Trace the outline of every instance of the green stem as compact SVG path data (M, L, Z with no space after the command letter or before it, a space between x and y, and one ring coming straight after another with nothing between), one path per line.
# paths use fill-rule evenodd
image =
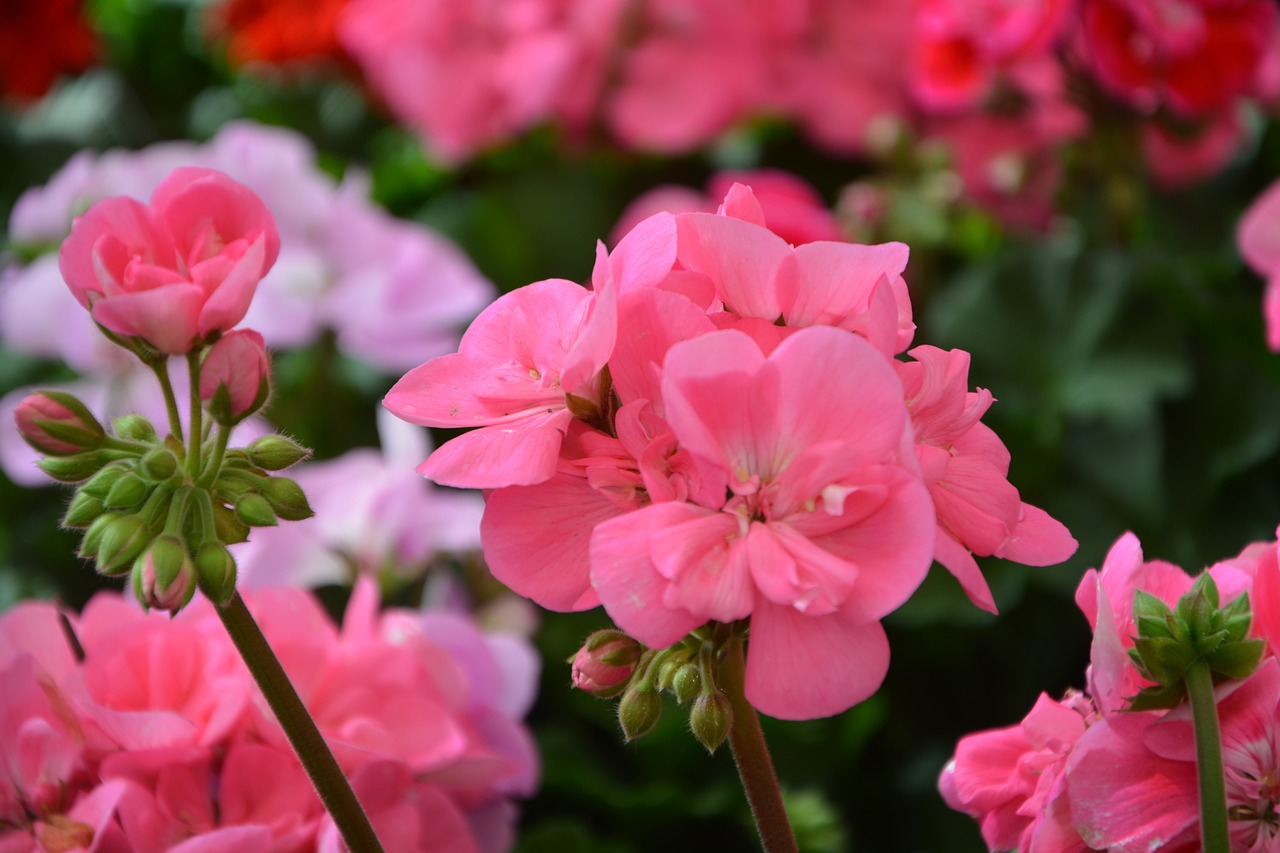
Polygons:
M797 846L785 809L780 789L757 713L745 697L744 688L745 666L742 635L734 635L725 647L725 660L721 668L719 685L728 697L732 708L732 723L729 735L731 749L765 853L797 853Z
M200 356L198 351L194 350L187 354L189 382L190 435L189 450L187 460L187 473L193 479L197 478L201 471L201 449L203 440L202 403L199 390L200 370Z
M200 485L207 487L212 486L217 480L217 476L228 445L231 428L220 425L217 428L214 449L199 480Z
M183 441L183 430L176 398L168 371L168 361L150 361L146 362L156 376L161 386L164 397L169 424L170 433L179 441Z
M1196 660L1186 672L1185 679L1193 716L1197 759L1197 770L1200 798L1202 852L1207 853L1230 853L1224 774L1217 710L1209 664L1201 658Z
M216 609L225 627L279 722L351 853L381 853L382 848L364 812L326 743L238 592L234 592L225 606Z

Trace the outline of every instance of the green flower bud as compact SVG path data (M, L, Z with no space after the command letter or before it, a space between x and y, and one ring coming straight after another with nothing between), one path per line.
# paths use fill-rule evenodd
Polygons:
M197 585L196 571L185 542L176 536L165 534L155 538L148 548L134 561L132 569L132 582L135 594L144 607L174 612L180 610L191 600Z
M672 679L671 688L678 702L682 704L700 693L702 685L701 674L697 663L688 663L678 669Z
M94 450L67 456L51 456L40 459L37 464L42 471L55 480L66 483L77 483L87 480L102 469L109 461L101 451Z
M304 520L313 516L314 514L301 487L293 480L281 477L269 477L260 489L261 493L279 518L290 521Z
M245 449L249 460L252 464L268 471L277 471L285 469L307 458L311 454L309 450L281 435L268 435L255 440Z
M710 753L714 753L727 737L733 721L732 708L728 698L722 691L717 690L710 693L703 693L698 696L690 711L690 727L695 737Z
M122 517L120 514L108 512L100 515L91 523L82 539L77 555L83 559L97 559L101 544L101 540L104 532L112 523Z
M261 527L274 526L279 523L270 503L262 496L252 492L248 492L240 497L235 504L235 514L238 519L250 527Z
M130 471L116 479L108 493L102 502L107 508L119 510L130 510L141 504L151 490L148 483Z
M662 707L661 694L651 689L628 689L623 694L617 710L619 723L627 742L645 735L655 727L661 715Z
M124 515L116 518L103 529L97 554L97 571L101 574L110 576L123 573L141 554L152 538L151 532L141 518L135 515Z
M220 606L226 604L235 590L236 578L236 563L230 551L220 542L207 541L198 549L195 559L195 564L200 588L211 601Z
M213 506L214 528L214 534L219 541L228 545L247 541L250 530L249 526L240 520L234 511L215 502Z
M179 466L178 459L168 448L157 446L142 456L140 464L140 470L145 477L155 482L165 481L173 477Z
M62 526L66 528L81 529L88 528L94 520L101 516L105 509L103 502L95 496L81 492L77 492L62 519Z
M91 495L100 499L105 499L115 481L129 472L128 466L122 463L114 463L103 468L80 486L77 492Z
M116 435L123 439L149 443L155 440L157 436L156 430L149 420L142 415L134 413L116 418L112 421L112 428Z

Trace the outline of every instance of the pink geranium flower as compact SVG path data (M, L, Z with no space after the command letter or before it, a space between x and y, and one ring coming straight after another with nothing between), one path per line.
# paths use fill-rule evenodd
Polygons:
M1280 352L1280 182L1275 182L1254 201L1239 222L1236 237L1240 253L1255 272L1267 279L1263 302L1263 312L1267 333L1267 343L1272 351Z
M270 214L254 192L217 171L184 167L173 172L156 189L148 206L128 197L105 199L76 221L59 254L59 267L73 294L97 322L120 335L137 336L164 353L184 354L202 338L232 329L244 317L258 283L279 254L279 237Z

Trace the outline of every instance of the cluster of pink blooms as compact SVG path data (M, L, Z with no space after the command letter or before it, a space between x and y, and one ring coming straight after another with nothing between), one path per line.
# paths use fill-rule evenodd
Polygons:
M941 776L940 789L949 805L976 818L989 849L1065 853L1086 851L1191 853L1201 848L1195 743L1190 708L1185 704L1172 711L1128 712L1129 700L1148 684L1128 657L1137 631L1133 610L1135 590L1145 591L1171 606L1192 586L1192 578L1179 567L1160 561L1145 561L1136 536L1126 533L1111 548L1100 571L1087 572L1075 596L1094 633L1086 689L1057 700L1043 694L1020 725L965 736ZM1247 592L1253 607L1253 635L1267 640L1262 665L1246 680L1225 682L1216 687L1232 851L1271 851L1280 840L1280 666L1280 567L1277 542L1249 546L1238 556L1207 569L1219 588L1223 604Z
M176 617L148 614L117 594L99 593L65 629L53 604L24 602L0 617L0 814L0 850L179 851L337 851L346 848L209 603L200 599ZM358 585L339 629L310 594L292 588L256 592L249 606L328 741L388 850L476 853L508 849L517 811L511 799L533 792L539 771L533 742L521 721L532 700L539 662L526 642L509 636L483 633L462 613L379 609L374 585ZM72 647L67 632L73 632L82 650Z
M1267 280L1263 300L1263 315L1268 345L1272 351L1280 352L1280 182L1276 182L1256 199L1241 219L1237 229L1237 244L1244 259L1255 272Z
M766 214L749 188L735 184L718 212L657 213L637 224L610 253L599 245L590 288L556 278L531 284L499 298L467 329L458 351L410 371L385 398L389 409L406 420L431 426L479 428L444 443L418 470L441 484L489 490L480 534L491 571L512 589L553 610L582 610L602 604L619 627L652 648L666 648L708 621L727 623L751 617L745 693L756 708L775 717L798 719L837 714L876 691L888 667L888 645L879 620L910 597L935 558L955 574L974 603L994 611L992 596L972 555L995 555L1033 565L1055 564L1073 553L1075 542L1059 522L1024 502L1008 480L1009 452L981 418L993 400L989 392L968 390L968 354L921 345L907 353L914 331L904 278L908 247L894 243L873 246L821 241L794 246L766 227Z
M761 116L793 120L819 144L841 153L863 154L890 126L911 127L920 138L947 142L969 195L998 207L1014 195L1048 198L1057 177L1056 146L1085 132L1089 122L1069 93L1071 75L1082 76L1145 119L1145 148L1156 176L1173 183L1201 177L1221 167L1246 137L1242 108L1280 95L1280 33L1272 0L819 0L803 3L708 0L603 0L587 4L553 0L499 0L463 6L442 1L350 0L338 21L338 39L363 70L365 78L400 120L419 131L436 156L456 161L541 123L551 123L578 137L602 126L627 147L666 152L686 151L707 144L736 125Z

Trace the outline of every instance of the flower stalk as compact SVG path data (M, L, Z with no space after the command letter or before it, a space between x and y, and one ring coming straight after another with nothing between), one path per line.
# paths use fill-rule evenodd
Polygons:
M1201 841L1203 853L1230 853L1230 845L1220 731L1210 665L1203 659L1199 659L1189 667L1185 675L1186 687L1192 711L1196 746L1201 824Z

